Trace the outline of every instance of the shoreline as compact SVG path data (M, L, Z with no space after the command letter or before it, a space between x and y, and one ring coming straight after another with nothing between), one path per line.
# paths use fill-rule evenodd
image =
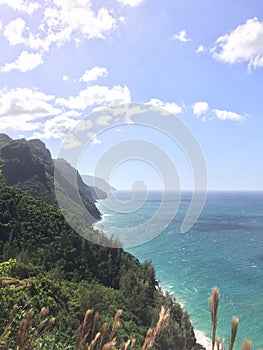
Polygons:
M212 342L210 338L208 337L204 331L196 329L195 330L193 326L193 330L195 335L196 341L196 342L197 347L199 345L201 349L210 350L212 349L211 342ZM101 219L96 221L92 224L92 228L99 231L104 233L103 230L103 221L104 221L106 217L110 216L112 214L102 213L101 211ZM175 294L162 286L161 281L159 281L160 283L159 287L161 292L164 294L167 293L171 294L176 298ZM186 311L185 308L185 304L176 299L176 302L180 305L183 310L189 313L190 319L191 321L191 316L190 312ZM97 200L96 202L96 207L97 205Z
M95 230L99 231L103 233L104 233L103 230L103 222L105 219L105 217L112 215L110 214L104 213L106 214L101 213L101 218L93 223L91 227ZM100 209L96 206L98 209L98 210Z
M212 349L211 342L212 342L210 338L207 336L205 332L198 330L194 330L194 333L196 338L196 342L199 346L200 345L207 350L211 350Z
M201 348L204 349L208 350L212 350L212 340L207 335L204 331L196 329L193 327L193 330L195 335L196 341L196 345L200 345ZM160 283L159 287L160 291L164 294L167 293L171 294L176 300L176 302L180 305L183 310L189 314L191 323L192 325L193 326L191 319L191 313L186 310L185 309L185 303L177 299L174 293L168 289L165 289L162 285L160 280L157 281Z

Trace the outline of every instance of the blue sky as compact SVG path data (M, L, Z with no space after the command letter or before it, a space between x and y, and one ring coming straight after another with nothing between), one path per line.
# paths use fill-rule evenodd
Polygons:
M198 140L206 159L208 175L208 188L216 190L263 190L263 143L262 139L263 123L263 2L259 0L219 1L171 0L167 1L147 0L59 0L39 1L17 0L0 0L0 132L8 134L12 137L41 138L56 156L65 134L79 121L98 107L134 102L149 103L164 108L185 122ZM159 136L142 128L128 126L96 138L87 152L87 160L82 160L79 167L81 173L92 173L101 154L117 142L134 137L146 138L166 149L178 167L182 188L191 189L193 185L191 168L178 148ZM128 160L115 169L112 175L112 184L119 188L126 188L132 185L135 176L147 182L150 188L155 189L161 187L161 175L144 161Z

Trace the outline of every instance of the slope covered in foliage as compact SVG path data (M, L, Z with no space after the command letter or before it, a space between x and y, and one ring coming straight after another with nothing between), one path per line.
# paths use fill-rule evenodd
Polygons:
M122 308L124 312L123 338L132 332L139 338L143 336L146 329L151 323L156 321L161 305L168 305L171 309L171 314L169 327L160 340L161 349L173 349L173 345L177 343L178 349L191 348L195 345L194 335L188 316L170 296L164 296L158 287L153 266L148 262L142 264L130 254L125 252L121 249L109 248L93 244L76 234L65 221L60 211L56 208L21 192L17 189L1 185L0 190L0 257L2 261L11 258L16 258L18 262L12 276L19 279L28 279L29 283L20 289L3 286L0 290L0 304L3 305L0 316L2 323L7 318L7 314L13 304L17 303L21 306L29 304L36 308L46 305L50 307L52 315L56 317L57 321L54 329L59 341L70 343L85 309L91 307L102 313L103 318L112 317L118 308ZM94 230L91 234L98 235Z
M17 304L21 318L27 309L32 307L37 313L43 306L49 306L50 314L57 319L48 337L42 345L42 349L75 349L76 331L86 310L91 308L100 313L100 327L103 322L113 318L118 308L123 310L121 329L119 333L120 341L124 341L131 337L135 337L139 344L144 339L147 328L156 322L162 305L170 308L170 316L168 325L157 342L156 348L165 350L174 349L192 349L197 347L192 326L188 316L170 295L164 295L160 289L156 280L154 266L149 262L141 263L134 257L120 248L110 248L92 243L80 236L68 225L56 203L54 195L53 174L54 167L49 153L40 141L28 142L24 140L14 141L4 137L1 150L0 187L0 263L11 258L16 259L16 264L9 276L1 276L0 281L0 324L5 328L12 305ZM91 210L97 210L91 198L88 187L78 178L79 190L86 201L86 206ZM68 181L74 169L62 159L62 164L67 175L61 173L61 183ZM110 239L93 230L90 226L85 226L85 234L92 235L95 241Z

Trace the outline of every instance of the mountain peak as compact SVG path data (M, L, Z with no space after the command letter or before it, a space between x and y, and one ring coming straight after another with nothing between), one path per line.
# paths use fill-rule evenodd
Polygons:
M0 148L4 146L12 141L12 137L11 139L7 134L1 133L0 134Z

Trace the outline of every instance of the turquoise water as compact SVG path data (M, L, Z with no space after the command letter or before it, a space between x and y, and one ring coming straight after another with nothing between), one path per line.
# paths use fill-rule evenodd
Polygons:
M239 317L239 327L237 336L236 349L240 346L243 339L248 338L253 341L253 350L263 346L263 192L225 193L216 193L210 192L202 214L191 230L186 234L179 234L180 226L189 204L191 196L189 193L184 193L176 217L163 233L151 241L137 247L129 248L130 252L142 261L148 259L152 260L162 287L170 291L189 313L195 329L203 332L209 337L211 326L210 315L207 301L213 286L218 286L221 295L218 318L218 335L225 338L227 343L230 335L230 327L232 315ZM112 212L103 205L103 201L98 201L98 207L104 215L102 225L107 234L114 234L114 227L124 227L136 225L140 222L150 217L159 207L161 198L159 193L151 193L147 201L140 210L130 214L123 214ZM131 197L129 193L119 192L118 196L123 199ZM173 210L173 206L167 202L167 210Z

